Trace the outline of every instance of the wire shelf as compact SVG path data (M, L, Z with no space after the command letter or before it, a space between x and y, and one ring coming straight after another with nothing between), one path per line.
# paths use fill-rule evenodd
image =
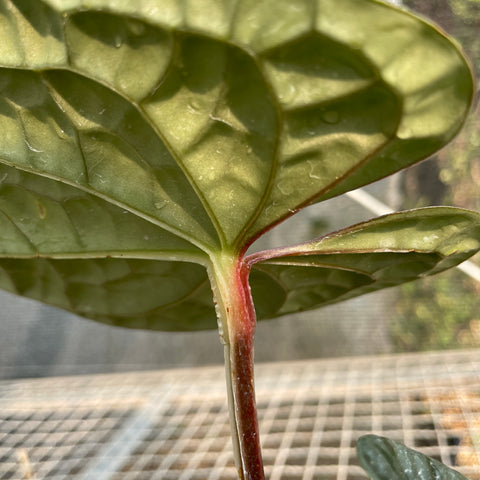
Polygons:
M97 480L219 480L236 479L227 414L226 395L222 368L210 367L196 369L6 381L0 382L0 479ZM471 351L367 357L259 365L256 370L257 398L266 474L270 480L357 480L367 478L356 459L355 444L361 434L376 433L400 441L457 469L472 480L480 480L480 350Z

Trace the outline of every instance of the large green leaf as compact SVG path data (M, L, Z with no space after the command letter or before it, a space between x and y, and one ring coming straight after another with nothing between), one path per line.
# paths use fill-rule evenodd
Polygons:
M218 244L239 246L306 203L325 198L382 177L426 157L450 139L462 123L472 96L471 74L461 55L441 33L418 19L376 1L359 0L191 1L152 0L141 2L103 1L2 0L0 46L1 130L6 132L0 141L1 159L7 164L67 183L125 208L207 249L217 249Z
M363 467L373 480L468 480L463 475L438 461L424 455L401 444L385 438L373 435L367 435L360 438L357 444L357 449L360 462Z
M109 323L157 329L213 328L216 324L206 269L221 251L237 255L269 228L307 204L329 198L378 179L421 160L449 141L461 126L471 104L473 85L470 70L460 51L440 31L407 13L374 0L189 0L181 3L175 0L0 0L0 287ZM407 213L387 220L397 229L370 233L375 224L364 225L359 242L348 247L338 243L340 238L354 238L351 230L279 254L258 256L252 270L251 283L259 319L327 304L442 270L478 250L478 215L452 211L448 215L466 219L456 233L465 237L454 252L444 247L455 242L434 210L423 213ZM415 235L415 224L423 214L431 235L439 235L438 245Z
M91 258L79 260L42 258L20 260L0 259L0 286L11 292L48 303L91 319L114 325L132 328L171 330L193 330L215 328L216 324L211 291L204 268L198 265L180 262L152 261L125 259L102 258L96 259Z

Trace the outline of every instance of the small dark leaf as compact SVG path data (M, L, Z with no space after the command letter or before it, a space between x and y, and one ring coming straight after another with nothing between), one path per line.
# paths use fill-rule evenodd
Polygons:
M406 447L389 439L373 435L367 435L360 438L357 445L358 456L361 464L373 480L466 480L466 477L438 461L428 457L419 452Z

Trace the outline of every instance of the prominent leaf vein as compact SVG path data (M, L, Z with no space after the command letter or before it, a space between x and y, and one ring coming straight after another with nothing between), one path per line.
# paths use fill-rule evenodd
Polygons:
M236 240L237 248L241 246L244 253L257 237L259 237L263 232L259 232L253 236L248 232L262 212L271 193L274 186L274 182L279 165L280 151L280 147L282 136L280 132L284 132L285 122L284 113L277 99L274 103L276 114L276 129L273 136L274 140L273 156L265 189L256 209L251 216L240 235ZM271 98L276 99L277 97L272 87L269 83L260 59L256 56L252 56L255 62L264 79ZM246 237L250 234L250 238Z

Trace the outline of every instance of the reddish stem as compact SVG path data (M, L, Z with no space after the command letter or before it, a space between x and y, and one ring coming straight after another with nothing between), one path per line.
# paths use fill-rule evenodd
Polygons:
M236 460L240 480L265 480L261 453L255 396L254 377L254 356L253 341L256 323L255 312L248 282L249 268L240 257L231 256L217 259L214 283L214 292L219 302L219 308L220 324L226 346L227 383L231 386L229 390L229 402L234 403L230 411L233 416L231 420L234 439L234 448L239 456Z
M242 338L238 337L231 351L232 363L232 378L234 392L237 430L240 438L240 450L241 454L243 475L239 477L245 480L263 480L264 478L262 457L259 440L259 433L256 408L253 375L253 352L250 339Z

